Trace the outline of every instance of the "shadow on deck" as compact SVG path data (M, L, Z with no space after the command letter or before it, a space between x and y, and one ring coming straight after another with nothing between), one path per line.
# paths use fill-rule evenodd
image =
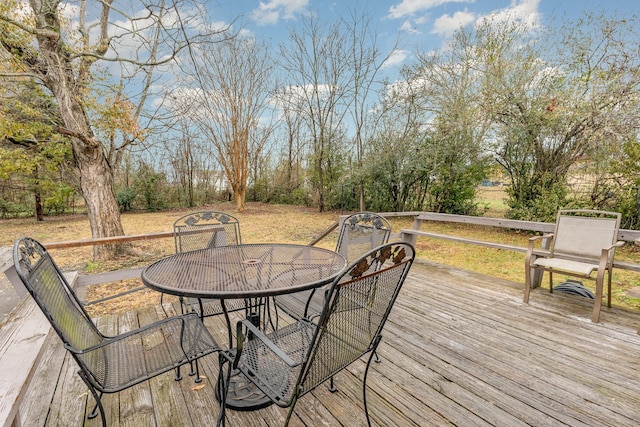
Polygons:
M522 284L421 261L414 265L389 319L379 351L383 363L374 363L368 378L368 400L373 424L382 426L501 425L637 426L640 415L640 367L637 362L640 351L640 313L603 307L600 324L590 323L591 302L536 288L528 305L522 304ZM217 373L217 356L203 358L202 366L207 379L200 388L188 377L177 383L171 372L120 393L104 397L110 425L213 426L219 411L213 387ZM85 414L94 404L76 373L74 362L66 356L57 337L50 335L45 343L44 355L20 410L24 426L57 425L74 426L99 425L99 420L86 420ZM365 361L336 377L337 392L333 394L323 385L300 400L291 425L365 426L361 397L361 381ZM228 411L228 426L281 426L287 410L272 406L259 411L247 412ZM136 316L142 325L164 315L160 307L125 315ZM214 319L207 319L208 325L221 342L226 342L225 325ZM117 331L118 318L98 318L100 328Z

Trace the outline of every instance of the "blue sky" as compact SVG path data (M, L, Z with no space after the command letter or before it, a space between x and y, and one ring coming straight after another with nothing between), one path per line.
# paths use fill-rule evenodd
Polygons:
M215 0L209 2L214 19L225 21L239 15L243 16L244 28L259 38L277 44L285 39L289 28L295 28L301 17L312 12L318 13L321 19L330 20L338 14L345 14L349 8L368 11L373 25L379 29L380 40L386 41L391 49L396 33L401 32L403 36L401 47L392 58L396 67L410 61L417 50L425 51L443 46L451 33L461 26L468 26L490 15L497 15L530 23L534 21L543 26L562 20L574 20L586 11L622 16L638 13L640 9L640 0L432 0L372 0L342 1L308 0Z

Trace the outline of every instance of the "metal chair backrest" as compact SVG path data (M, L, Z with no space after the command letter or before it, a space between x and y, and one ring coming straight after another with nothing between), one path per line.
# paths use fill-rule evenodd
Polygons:
M390 243L372 250L353 264L340 276L333 283L325 298L325 304L316 331L316 336L309 349L309 356L302 370L298 384L300 395L311 390L365 354L374 351L382 338L381 332L415 257L415 252L411 245L404 243Z
M596 260L600 258L602 249L616 243L621 220L621 214L616 212L589 210L559 210L557 217L552 247L551 251L555 257L565 255Z
M340 227L336 251L346 258L348 262L353 262L369 251L388 242L391 231L391 225L385 218L375 213L369 212L359 212L351 215L344 219Z
M241 244L241 239L239 222L237 218L226 213L213 211L202 211L188 214L180 218L174 222L174 235L176 252L183 252L215 247Z
M99 332L74 292L46 249L38 242L30 238L23 237L15 242L13 253L14 262L17 273L27 289L65 345L73 349L82 350L99 344L104 341L104 336Z

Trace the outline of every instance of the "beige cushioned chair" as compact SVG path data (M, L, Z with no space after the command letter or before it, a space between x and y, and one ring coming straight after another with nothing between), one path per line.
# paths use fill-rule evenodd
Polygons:
M528 304L534 271L548 271L550 279L550 291L553 292L553 273L557 272L569 276L592 279L596 281L596 292L592 316L592 322L598 322L603 294L604 275L607 275L608 292L607 297L607 306L611 307L611 286L613 262L616 247L622 246L623 242L616 242L621 220L621 213L593 210L560 210L557 215L554 233L530 238L525 261L525 279L524 302ZM542 239L550 239L549 249L535 249L535 242ZM591 277L593 271L597 272L595 278Z

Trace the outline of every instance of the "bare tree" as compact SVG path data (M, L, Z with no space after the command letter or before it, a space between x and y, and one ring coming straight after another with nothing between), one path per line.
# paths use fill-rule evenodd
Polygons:
M191 78L191 91L180 89L182 107L189 107L184 113L189 114L211 146L211 151L223 169L233 193L237 211L242 212L245 207L246 193L251 164L260 154L271 132L272 126L268 117L270 96L272 91L274 67L266 46L251 39L238 37L204 47L200 51L191 50L193 68L184 70Z
M89 91L93 65L99 61L121 62L139 66L150 66L171 61L187 44L200 42L205 35L195 33L190 24L192 19L202 20L202 10L196 10L189 16L183 16L186 5L182 1L139 2L141 14L134 11L129 14L123 9L115 9L113 0L91 1L83 0L75 7L68 7L60 0L29 0L27 9L21 11L17 3L5 4L0 10L0 45L12 58L20 72L2 74L6 77L28 77L38 81L48 88L56 99L64 125L57 128L58 132L70 137L75 160L79 171L81 191L86 204L93 238L124 235L113 187L113 167L105 152L105 146L96 134L88 113L86 102ZM113 257L127 248L119 245L96 246L95 257ZM158 39L164 52L153 51ZM70 21L67 13L74 13ZM133 39L142 41L132 45Z
M342 124L346 111L344 97L350 81L349 55L346 49L347 43L346 36L338 24L326 25L313 17L306 17L299 31L290 33L290 45L281 46L281 61L290 84L288 95L282 98L292 100L288 111L295 111L302 116L311 138L312 174L316 189L318 210L322 212L325 208L326 174L327 164L331 158L332 138Z
M365 151L365 127L371 104L371 97L380 85L379 75L382 68L398 47L399 43L397 38L392 48L383 54L378 44L378 32L372 27L370 18L366 13L358 14L355 10L351 10L348 19L343 20L348 42L348 49L351 73L349 73L352 77L349 82L349 89L347 97L349 105L348 110L352 117L354 128L354 143L356 150L356 169L361 169L363 165L363 159ZM359 203L361 212L366 210L364 194L364 184L359 182Z
M285 91L278 91L277 96L277 104L281 111L283 130L283 142L281 155L283 159L280 168L279 181L277 185L290 192L300 187L303 183L303 176L301 172L303 167L304 143L302 133L302 116L299 114L300 106L295 106L295 100L300 98L296 95L292 97Z

